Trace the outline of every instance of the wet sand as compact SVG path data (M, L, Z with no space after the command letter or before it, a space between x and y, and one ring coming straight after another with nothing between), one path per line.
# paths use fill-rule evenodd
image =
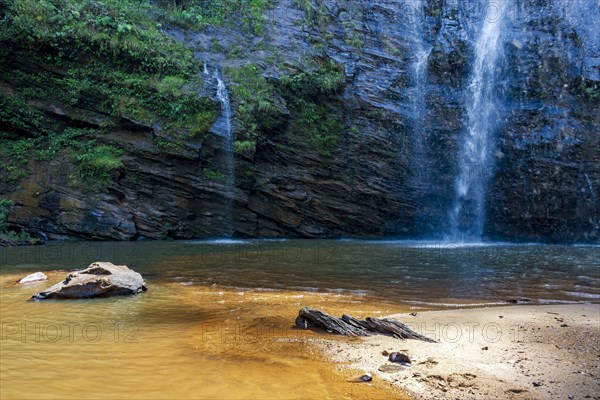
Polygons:
M390 388L399 388L418 399L600 399L600 304L581 305L553 305L533 306L527 305L471 309L419 312L416 316L401 314L391 316L412 326L416 330L440 341L440 343L427 343L411 340L400 340L384 336L376 336L346 340L315 339L314 342L340 370L348 369L372 373L374 380L387 382ZM405 352L412 361L411 366L381 367L392 364L384 354L395 351ZM397 371L381 372L394 367Z

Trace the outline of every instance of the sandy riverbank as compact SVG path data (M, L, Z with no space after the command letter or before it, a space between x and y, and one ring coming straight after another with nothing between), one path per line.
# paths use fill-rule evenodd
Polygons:
M383 336L345 340L314 339L316 344L342 369L358 370L371 373L375 381L386 381L395 389L399 388L420 399L600 399L600 304L578 305L510 306L504 307L420 312L415 316L399 314L391 316L440 341L434 344L411 340L400 340ZM412 366L382 367L391 364L383 353L398 351L408 354L412 361Z

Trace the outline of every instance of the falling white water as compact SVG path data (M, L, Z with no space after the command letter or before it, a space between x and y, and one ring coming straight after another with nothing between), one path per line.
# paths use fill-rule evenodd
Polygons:
M234 153L233 142L231 103L228 90L224 82L220 77L218 69L216 68L213 76L217 82L217 92L216 94L221 106L221 115L225 129L225 144L224 148L225 154L224 171L226 175L226 184L227 190L226 197L225 210L226 226L228 230L228 234L231 235L233 231L232 220L232 201L234 193L235 182L234 169L234 161L233 157ZM207 70L206 64L205 69Z
M223 80L219 77L216 71L214 76L217 81L217 97L221 105L221 109L222 115L225 119L226 137L230 142L232 130L231 126L231 108L228 90L227 89Z
M496 109L499 104L496 93L496 81L501 49L500 42L503 18L494 3L490 0L481 30L475 44L475 58L471 73L468 91L467 114L467 124L458 161L459 173L455 182L455 199L453 207L450 212L450 231L447 240L463 242L473 242L480 241L482 236L485 214L485 190L492 166L491 154L492 137L497 119Z
M208 67L206 63L204 63L203 68L203 72L205 75L209 75L209 72Z
M596 198L595 191L594 193L592 183L587 173L584 174L584 175L586 179L590 193L591 197L592 203L593 216L592 217L595 223L598 224L597 217L598 219L598 212Z
M432 48L425 40L426 36L425 27L425 0L414 0L408 4L407 14L411 28L412 44L413 53L410 70L412 82L411 107L411 112L413 120L413 140L414 162L418 165L414 165L415 174L418 181L417 187L429 187L430 183L427 174L426 155L425 130L422 122L426 119L427 108L426 103L427 71L427 64Z

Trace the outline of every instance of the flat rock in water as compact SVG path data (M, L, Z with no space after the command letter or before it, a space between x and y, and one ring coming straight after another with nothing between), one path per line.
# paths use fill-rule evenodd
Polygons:
M134 295L147 290L147 286L140 274L128 268L127 266L117 265L107 262L96 262L91 264L88 268L70 273L65 280L33 296L32 299L40 300L49 299L68 299L85 298L106 297L124 295Z
M366 373L362 375L351 379L347 381L350 382L354 382L358 383L367 382L371 382L372 380L372 376L370 373Z
M36 272L28 275L18 281L18 283L22 284L27 283L43 281L48 279L48 278L44 273L40 272Z

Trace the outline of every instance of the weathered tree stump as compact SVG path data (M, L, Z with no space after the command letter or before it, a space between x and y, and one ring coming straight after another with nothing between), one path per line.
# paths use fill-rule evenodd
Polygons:
M340 318L333 317L319 310L308 307L305 307L300 310L299 315L296 319L296 326L301 329L307 329L311 327L315 327L323 329L329 332L347 336L368 336L372 334L382 334L395 337L401 339L410 339L419 340L427 342L437 343L437 341L422 335L411 329L406 325L398 321L386 318L380 319L368 317L363 320L357 319L345 314Z
M306 307L301 309L298 317L296 320L296 326L302 329L307 329L310 327L315 326L337 334L348 336L368 336L370 333L363 328L349 324L342 319L331 316L318 310Z

